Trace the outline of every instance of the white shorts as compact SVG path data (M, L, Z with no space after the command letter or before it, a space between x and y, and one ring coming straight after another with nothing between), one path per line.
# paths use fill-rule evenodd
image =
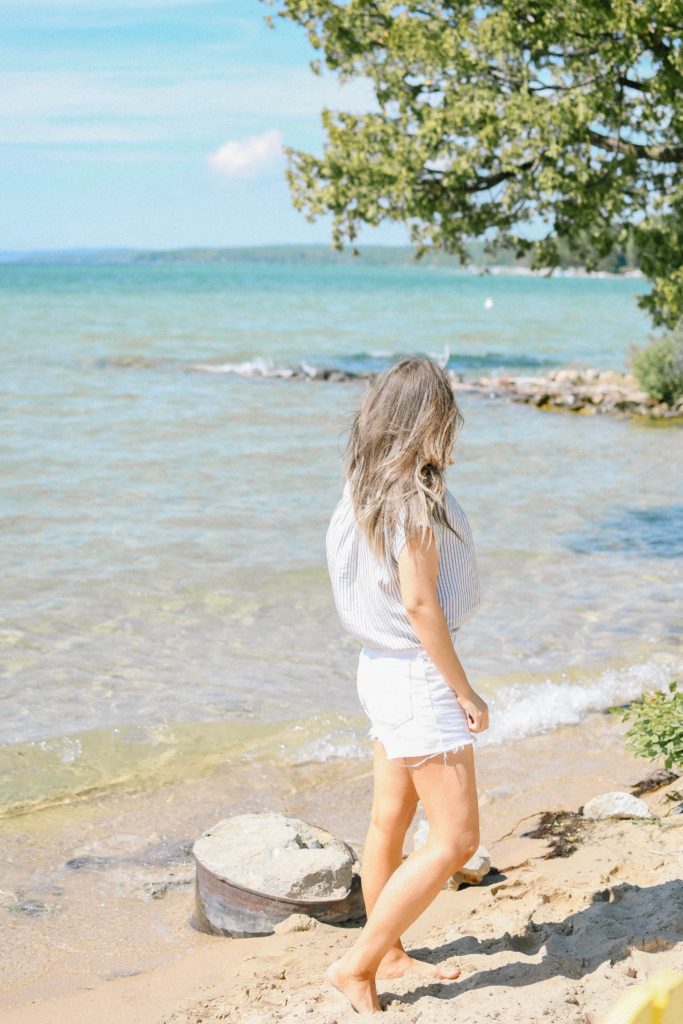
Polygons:
M357 676L357 691L362 706L371 723L369 737L381 740L388 758L419 757L425 760L443 752L445 762L448 751L460 749L468 744L475 745L476 735L470 730L466 715L454 692L423 648L406 651L388 651L363 647L360 653Z

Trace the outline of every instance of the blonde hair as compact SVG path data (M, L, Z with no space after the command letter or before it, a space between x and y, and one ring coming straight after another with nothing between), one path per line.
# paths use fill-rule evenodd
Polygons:
M420 535L423 541L428 528L437 523L460 536L448 519L445 506L445 473L456 436L464 422L447 375L443 369L425 356L404 358L380 373L371 384L352 420L349 438L344 452L345 472L350 485L351 497L357 522L364 532L371 550L378 558L388 560L393 536L398 524L402 524L408 541Z

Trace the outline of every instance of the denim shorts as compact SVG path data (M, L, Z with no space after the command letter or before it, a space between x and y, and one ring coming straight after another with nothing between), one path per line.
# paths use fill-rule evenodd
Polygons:
M466 715L454 692L422 647L407 651L389 651L363 647L358 658L357 689L360 702L371 724L369 736L382 742L388 758L420 757L425 760L443 752L445 762L448 751L460 749L468 744L475 745L476 735L470 730Z

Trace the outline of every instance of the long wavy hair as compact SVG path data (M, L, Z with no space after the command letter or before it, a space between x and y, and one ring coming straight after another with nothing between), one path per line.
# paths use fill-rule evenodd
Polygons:
M452 461L451 455L456 436L464 422L447 375L443 369L425 356L403 358L379 374L372 382L352 420L349 437L344 452L344 467L356 519L376 557L389 561L392 538L400 521L409 540L420 536L423 542L428 528L437 524L461 536L448 519L445 506L446 468Z

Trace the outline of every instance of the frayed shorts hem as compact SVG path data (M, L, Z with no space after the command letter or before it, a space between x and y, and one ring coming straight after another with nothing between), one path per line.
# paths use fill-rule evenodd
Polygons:
M474 738L471 738L455 745L442 749L437 750L436 752L425 755L396 754L392 755L387 752L387 758L390 760L402 760L407 758L411 759L416 756L422 758L418 762L407 764L402 764L403 767L410 768L416 768L436 757L443 756L443 763L448 764L448 754L458 752L462 750L467 746L475 746ZM386 747L380 736L372 732L369 737L382 743L386 752Z

